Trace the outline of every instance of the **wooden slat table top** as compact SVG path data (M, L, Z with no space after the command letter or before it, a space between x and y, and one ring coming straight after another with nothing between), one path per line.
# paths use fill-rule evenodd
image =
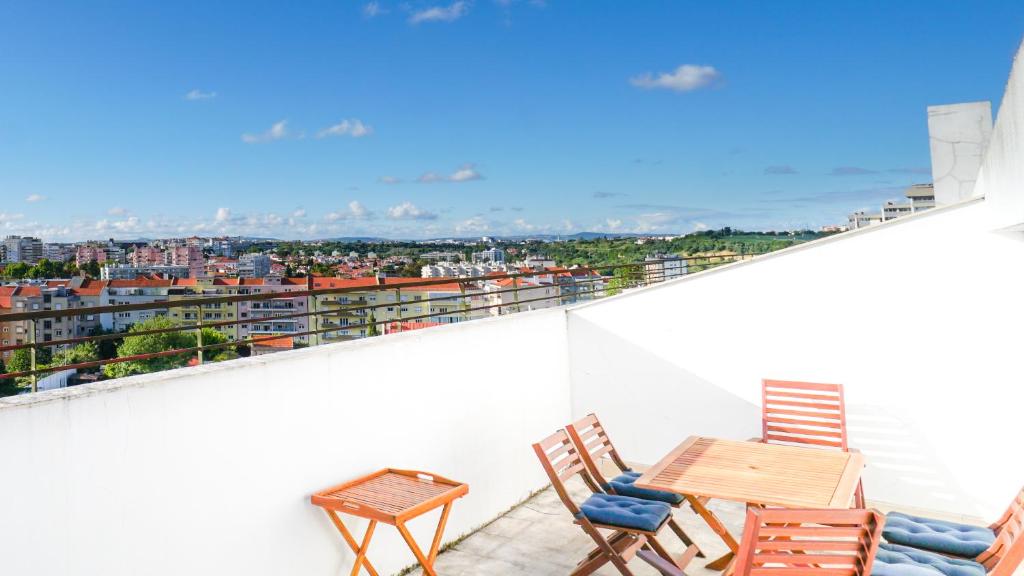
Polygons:
M766 505L813 508L848 508L864 465L864 458L860 453L827 450L693 436L689 438L641 476L634 484L639 487L684 494Z
M311 500L313 504L339 512L375 519L389 524L414 517L469 493L467 485L424 472L389 469L385 469L314 494Z

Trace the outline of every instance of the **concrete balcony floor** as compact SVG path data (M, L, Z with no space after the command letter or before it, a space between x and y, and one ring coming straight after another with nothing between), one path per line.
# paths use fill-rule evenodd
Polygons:
M503 576L563 576L569 574L594 546L593 541L576 525L553 489L547 488L536 495L440 554L436 562L437 573L449 576L465 576L485 574L499 574ZM688 576L720 576L721 572L706 569L703 565L727 552L725 544L689 507L674 510L676 520L705 553L708 558L696 558L686 569ZM723 501L712 501L708 505L738 539L741 534L745 511L743 504ZM683 543L666 527L659 539L674 555L683 552ZM659 576L659 572L636 557L628 565L637 576ZM589 494L588 489L579 480L572 480L569 485L575 500L581 503ZM620 575L616 568L609 564L594 573L603 576ZM421 576L423 571L416 569L412 574Z

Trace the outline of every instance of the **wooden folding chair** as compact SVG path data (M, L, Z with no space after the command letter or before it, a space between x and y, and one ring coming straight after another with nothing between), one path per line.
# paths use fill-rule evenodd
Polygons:
M671 509L667 504L648 502L621 496L603 494L587 471L579 453L564 430L559 431L532 446L560 499L573 516L574 520L595 543L596 547L571 571L571 576L583 576L591 574L609 562L624 576L634 575L627 565L630 560L638 556L665 576L685 576L683 570L658 541L656 535L671 516ZM666 513L659 524L648 529L642 529L592 521L583 510L594 499L603 502L623 502L634 501L652 509L663 509ZM594 493L582 506L576 503L568 491L565 482L578 475ZM611 531L607 538L600 530Z
M969 559L891 542L881 544L876 562L876 576L903 576L907 573L906 564L946 574L982 574L986 576L1013 576L1024 559L1024 490L1022 490L1001 518L990 526L994 534L994 540L990 546L975 558Z
M636 488L632 484L641 475L632 470L621 457L608 436L605 429L594 413L568 425L566 431L575 445L588 472L604 492L664 502L678 509L686 501L685 497L666 492L658 492ZM687 548L686 553L701 557L705 556L674 518L670 518L668 526ZM607 456L619 471L619 475L609 481L601 469L600 460ZM702 504L708 499L701 499Z
M760 442L837 449L848 452L856 450L848 446L843 385L763 379L762 384L762 434ZM859 480L854 499L854 508L865 508L865 502L862 482Z
M977 557L976 561L983 565L991 576L1011 576L1024 558L1024 538L1020 537L1024 531L1024 489L1022 489L999 520L990 526L997 538L988 549Z
M990 570L1007 554L1024 524L1024 488L1017 494L1005 512L997 521L986 527L912 515L894 511L887 514L887 523L883 535L887 542L955 558L971 559Z
M749 507L747 513L745 527L734 567L736 576L869 576L879 545L884 519L883 515L873 510L854 509L848 510L822 509L768 509Z

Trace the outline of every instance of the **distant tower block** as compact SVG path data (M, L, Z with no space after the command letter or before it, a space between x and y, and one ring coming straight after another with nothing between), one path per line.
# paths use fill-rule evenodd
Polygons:
M928 122L933 182L935 193L936 205L946 205L973 197L975 184L981 164L992 134L991 103L986 101L928 107Z

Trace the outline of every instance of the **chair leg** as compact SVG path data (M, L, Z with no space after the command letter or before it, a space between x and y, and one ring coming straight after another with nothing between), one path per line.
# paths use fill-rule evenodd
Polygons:
M584 527L584 531L588 533L598 546L572 571L570 576L588 576L609 562L613 564L623 576L634 576L627 566L620 554L635 542L635 537L625 532L618 532L607 541L594 527Z
M858 483L857 488L855 492L855 502L856 508L861 509L866 509L866 501L865 499L862 479Z
M693 546L697 547L697 557L704 558L705 554L703 552L685 532L675 519L673 518L669 520L669 526L670 528L684 544L687 547Z

